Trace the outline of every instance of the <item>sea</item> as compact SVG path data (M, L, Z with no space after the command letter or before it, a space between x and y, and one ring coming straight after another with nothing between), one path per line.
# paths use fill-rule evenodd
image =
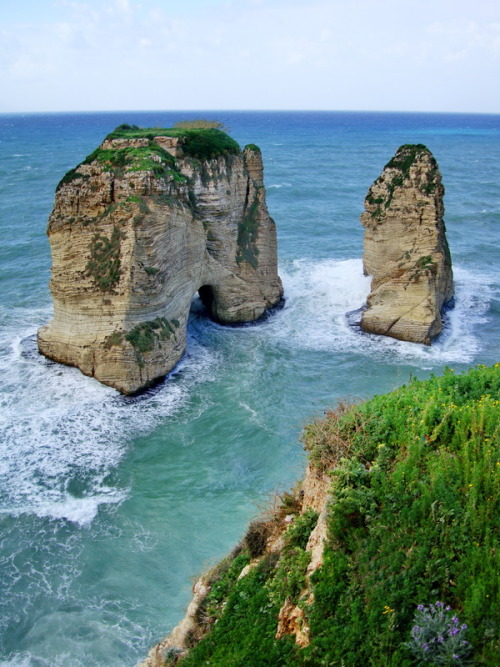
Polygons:
M500 115L351 112L125 112L2 115L0 119L0 667L132 667L181 619L190 600L193 581L235 547L251 520L267 510L302 476L306 461L300 434L305 425L342 401L360 401L451 368L456 374L478 364L490 365L500 360ZM153 390L128 398L69 367L49 361L37 353L36 330L51 318L50 274L51 259L46 227L58 181L98 146L107 133L123 122L146 127L170 127L178 121L197 118L221 121L241 146L255 142L263 152L268 207L277 224L279 267L286 298L284 307L256 326L226 328L210 321L194 295L185 356L167 379ZM438 339L429 347L361 333L350 325L346 314L364 305L371 279L363 275L361 214L368 189L401 144L424 143L438 160L445 188L445 219L455 278L456 302Z

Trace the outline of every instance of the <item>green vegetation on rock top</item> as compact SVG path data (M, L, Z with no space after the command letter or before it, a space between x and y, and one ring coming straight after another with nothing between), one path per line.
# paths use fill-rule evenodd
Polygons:
M432 155L427 147L422 144L405 144L400 147L392 159L385 165L384 169L391 168L397 168L403 172L403 177L407 176L410 168L417 158L424 154Z
M375 197L371 187L366 198L366 202L371 206L375 207L371 212L371 216L380 221L384 210L389 208L393 200L396 188L404 186L405 181L409 175L410 168L418 158L425 154L430 157L431 163L433 168L427 174L427 181L420 184L420 191L428 196L435 192L438 180L437 171L437 163L428 148L422 144L405 144L400 147L392 159L385 165L384 170L391 168L397 170L397 173L393 174L390 180L385 180L386 192ZM374 185L378 184L386 178L382 176L375 181Z
M136 126L124 125L119 126L105 138L107 139L126 138L147 138L153 141L155 136L164 136L181 138L182 148L185 155L202 160L212 159L225 154L239 154L241 151L238 143L218 127L208 126L198 127L180 123L176 128L140 128Z
M186 666L335 665L409 666L423 664L494 665L499 654L500 610L499 606L500 436L500 363L493 367L478 367L461 376L448 369L443 376L414 382L355 407L338 409L305 428L304 441L313 464L331 475L328 532L321 567L312 575L312 596L299 597L308 560L303 548L316 517L310 513L294 521L279 555L264 553L258 566L240 580L233 574L225 596L217 596L218 619L212 630L178 663ZM289 636L276 640L278 609L286 595L300 605L309 629L309 644L301 649ZM441 607L448 622L430 645L414 640L420 636L433 637L432 614ZM460 631L460 645L454 654L441 652L441 645L449 646ZM415 630L415 617L430 625Z
M170 175L175 181L183 181L187 180L180 172L176 159L166 150L155 142L155 137L163 136L180 138L184 156L202 160L213 159L223 155L236 155L242 153L238 143L218 127L220 124L210 121L199 121L200 125L195 122L180 123L175 128L143 128L133 125L123 124L107 135L106 139L148 139L148 145L139 147L127 146L106 149L98 148L89 155L75 168L68 171L58 184L56 190L76 179L89 178L77 170L79 166L97 161L103 165L106 170L122 175L124 171L151 171L158 177Z

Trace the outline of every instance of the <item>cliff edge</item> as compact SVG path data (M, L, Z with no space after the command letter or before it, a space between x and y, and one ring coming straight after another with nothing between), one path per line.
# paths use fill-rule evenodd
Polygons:
M127 394L135 392L168 373L183 355L186 345L186 327L191 301L198 291L212 318L222 323L242 323L256 320L282 300L283 289L277 273L276 228L267 211L261 152L254 144L241 151L237 143L220 129L147 129L123 125L107 136L102 145L63 178L57 189L54 208L49 219L48 230L53 262L50 287L54 304L54 319L38 331L38 350L47 357L79 368L84 373Z
M444 189L436 160L424 145L402 145L385 167L381 175L369 188L361 221L365 230L363 263L365 274L372 276L371 291L367 301L367 308L362 317L361 326L364 331L390 336L403 340L428 344L442 331L441 313L444 306L452 301L454 292L451 259L445 233L443 197Z
M499 525L500 363L490 368L479 366L462 375L447 369L443 376L410 383L357 406L340 406L307 426L302 439L310 457L304 481L263 516L251 523L244 537L231 554L198 581L186 617L169 636L152 649L140 667L202 667L340 665L488 665L498 663L500 617L498 572L499 560Z

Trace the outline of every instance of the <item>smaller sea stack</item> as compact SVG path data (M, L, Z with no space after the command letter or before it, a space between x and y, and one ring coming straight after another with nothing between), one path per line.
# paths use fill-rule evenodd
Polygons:
M361 222L365 230L363 264L365 274L372 276L371 290L360 325L364 331L429 345L442 329L442 309L451 304L454 292L451 259L445 232L443 199L444 189L436 160L424 145L402 145L380 175L370 187L364 203L365 211L361 216Z

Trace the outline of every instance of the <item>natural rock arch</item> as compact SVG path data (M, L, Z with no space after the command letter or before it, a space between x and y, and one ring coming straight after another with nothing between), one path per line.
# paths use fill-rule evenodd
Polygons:
M276 228L267 211L260 149L252 145L241 151L235 141L219 130L148 130L123 125L106 138L102 145L75 169L68 172L59 185L48 228L53 261L51 287L54 304L54 319L38 331L39 352L55 360L78 367L85 373L125 393L133 393L168 373L182 357L186 346L186 325L193 296L199 292L213 318L222 323L241 323L255 320L282 300L283 289L277 273Z

